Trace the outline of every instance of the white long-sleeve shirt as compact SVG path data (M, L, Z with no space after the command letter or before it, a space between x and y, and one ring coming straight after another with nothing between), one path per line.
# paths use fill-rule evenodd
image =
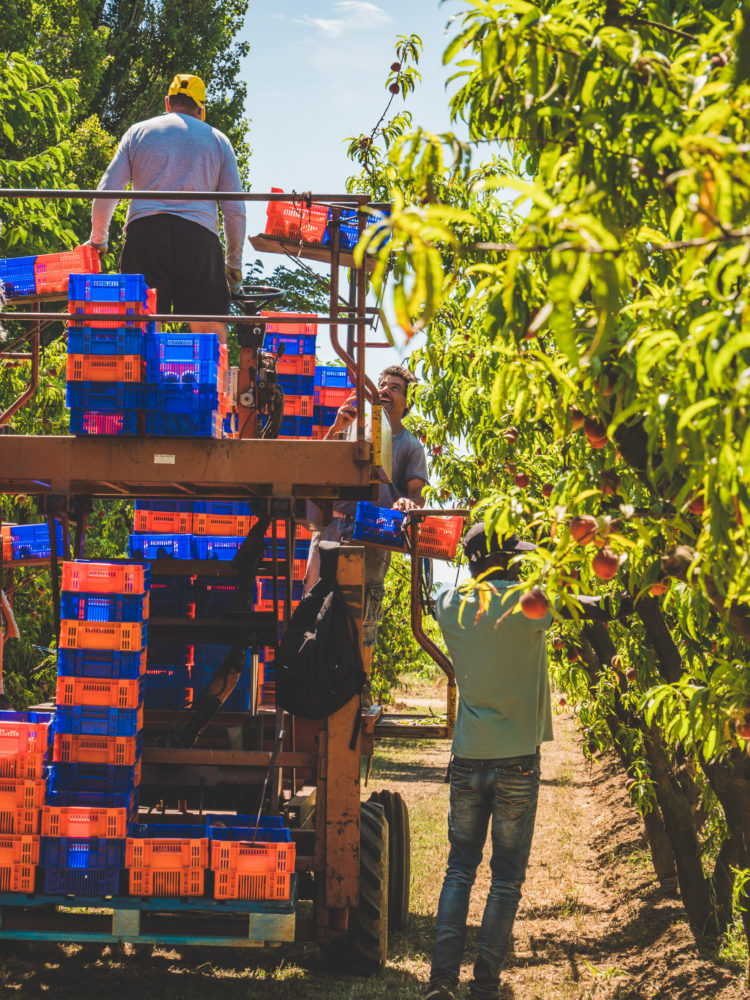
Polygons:
M124 190L131 181L135 190L170 191L174 190L235 192L242 190L236 156L229 140L222 132L192 116L179 113L168 113L136 124L128 129L98 186L98 190ZM198 200L161 200L156 199L131 200L125 226L135 219L159 213L173 214L200 224L218 236L218 212L215 202ZM226 243L226 262L230 267L241 268L245 229L245 203L241 201L221 201ZM90 240L94 245L106 245L109 227L117 201L95 199L92 206L92 226Z

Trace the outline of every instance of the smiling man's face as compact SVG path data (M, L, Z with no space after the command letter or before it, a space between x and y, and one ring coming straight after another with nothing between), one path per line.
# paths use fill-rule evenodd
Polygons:
M381 404L391 419L401 419L407 406L406 384L405 380L395 375L383 375L378 383L378 391Z

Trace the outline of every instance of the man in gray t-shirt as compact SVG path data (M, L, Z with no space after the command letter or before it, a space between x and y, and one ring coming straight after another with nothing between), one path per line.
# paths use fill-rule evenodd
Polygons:
M400 366L391 366L382 372L378 381L378 392L381 405L391 425L392 439L392 481L379 487L378 506L407 510L424 505L423 490L428 481L428 474L425 453L417 438L403 426L402 420L410 406L407 398L408 386L416 382L416 376L409 370ZM364 646L374 646L382 609L383 583L390 561L390 551L365 547L365 579ZM313 536L305 583L306 591L319 576L319 556L317 547L320 540L347 541L352 538L357 501L344 501L335 505L333 521ZM334 423L326 434L326 439L344 438L350 433L356 414L353 394L339 409Z

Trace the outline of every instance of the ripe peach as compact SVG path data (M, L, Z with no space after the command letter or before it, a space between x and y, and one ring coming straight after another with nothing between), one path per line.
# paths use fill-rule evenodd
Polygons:
M584 432L587 439L592 448L600 449L606 446L608 442L605 424L597 419L586 417L584 421Z
M577 543L584 546L593 541L596 536L599 526L596 518L589 515L575 516L570 523L570 528L571 534Z
M523 489L527 489L530 483L530 479L528 475L524 473L519 473L514 476L514 482L516 486Z
M618 556L612 550L607 547L603 547L597 552L592 561L592 567L596 575L601 579L605 581L611 580L617 574L620 563Z
M544 483L541 489L542 495L546 498L550 498L552 494L553 490L553 484L549 483Z
M521 595L519 603L523 614L530 619L540 619L544 617L548 611L549 603L544 593L538 588L534 588Z

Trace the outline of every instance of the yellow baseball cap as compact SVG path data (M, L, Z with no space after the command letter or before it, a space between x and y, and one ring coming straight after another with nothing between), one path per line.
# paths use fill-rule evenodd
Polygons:
M206 94L205 84L200 78L194 75L186 74L177 74L174 78L168 90L168 96L174 96L179 94L183 94L191 98L203 110L205 110Z

